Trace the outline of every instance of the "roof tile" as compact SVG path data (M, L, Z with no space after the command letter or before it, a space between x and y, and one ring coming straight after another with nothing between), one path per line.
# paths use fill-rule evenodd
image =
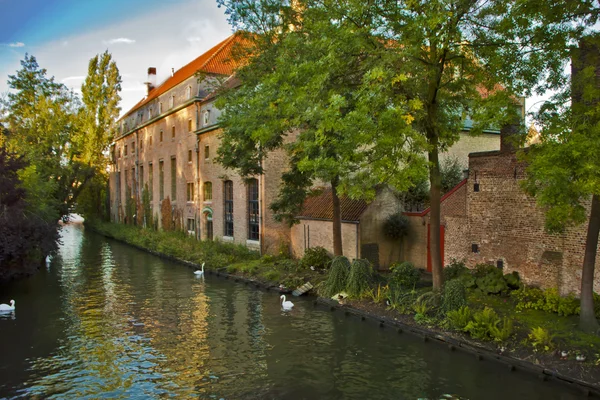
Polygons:
M332 192L331 188L323 188L321 193L313 196L309 196L305 199L302 210L298 218L308 218L332 220L333 218ZM366 209L368 205L364 200L353 200L345 196L341 196L340 199L341 217L342 221L347 221L358 222L362 214Z

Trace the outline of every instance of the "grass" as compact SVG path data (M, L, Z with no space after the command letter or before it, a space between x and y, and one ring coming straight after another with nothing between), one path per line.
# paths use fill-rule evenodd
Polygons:
M303 269L298 261L282 256L265 255L261 258L259 253L251 250L244 246L216 241L199 241L181 232L168 232L145 229L129 225L94 221L85 223L95 230L103 234L146 249L154 251L183 260L199 264L206 262L206 269L224 269L230 274L253 277L294 289L307 281L315 284L325 279L326 275L309 269Z

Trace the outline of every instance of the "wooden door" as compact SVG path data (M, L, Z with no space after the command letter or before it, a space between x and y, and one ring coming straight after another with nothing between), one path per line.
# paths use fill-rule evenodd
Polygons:
M430 272L432 271L431 253L430 244L430 224L428 224L427 227L427 271ZM444 266L444 250L445 226L441 225L440 228L440 248L441 254L442 266Z

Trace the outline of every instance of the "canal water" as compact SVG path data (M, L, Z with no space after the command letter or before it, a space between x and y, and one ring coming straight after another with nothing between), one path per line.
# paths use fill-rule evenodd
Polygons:
M0 398L53 399L144 398L262 399L439 399L448 394L464 399L574 399L579 397L567 387L526 374L510 372L506 367L489 361L477 361L473 355L450 351L435 343L424 343L418 338L335 312L313 306L311 299L293 298L295 306L292 312L281 312L278 295L215 277L197 278L188 267L166 261L85 230L80 224L63 227L60 256L55 258L49 268L28 279L0 286L0 303L16 300L16 313L0 318Z

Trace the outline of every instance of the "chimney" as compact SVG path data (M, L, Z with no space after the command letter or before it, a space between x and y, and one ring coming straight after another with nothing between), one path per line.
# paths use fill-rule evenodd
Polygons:
M145 81L145 85L147 86L147 95L155 88L156 84L156 67L149 67L148 70L148 78L146 83Z
M174 76L174 71L175 73L174 68L171 68L172 72L172 76Z

